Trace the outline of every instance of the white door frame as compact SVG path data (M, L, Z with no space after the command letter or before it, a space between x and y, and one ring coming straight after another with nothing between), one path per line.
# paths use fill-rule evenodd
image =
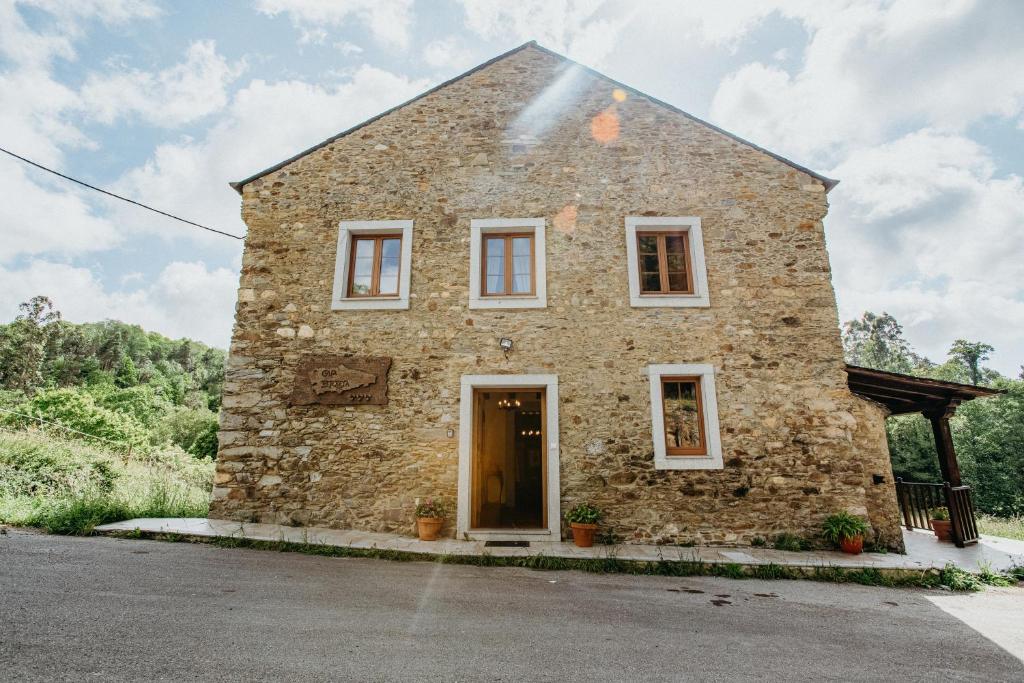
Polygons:
M534 540L559 541L561 531L558 408L558 384L557 375L526 375L462 375L461 380L459 438L459 458L456 525L457 537L484 540ZM474 392L475 388L510 389L523 389L536 388L545 390L545 403L546 423L544 427L546 442L546 508L547 528L533 530L489 529L470 530L471 516L471 472L473 453L473 424Z

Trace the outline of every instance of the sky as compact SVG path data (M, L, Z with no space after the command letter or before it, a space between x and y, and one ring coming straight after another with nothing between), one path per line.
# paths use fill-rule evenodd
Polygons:
M718 2L639 0L267 0L210 2L203 0L0 0L0 147L199 223L241 235L240 198L228 186L530 39L839 181L825 222L841 321L869 310L894 314L917 351L941 362L953 339L984 340L997 348L988 365L1016 377L1024 360L1024 36L1024 3L1017 0L773 0ZM174 337L187 336L226 348L230 337L242 242L201 231L104 197L0 155L0 320L12 319L20 301L45 293L72 322L120 319Z

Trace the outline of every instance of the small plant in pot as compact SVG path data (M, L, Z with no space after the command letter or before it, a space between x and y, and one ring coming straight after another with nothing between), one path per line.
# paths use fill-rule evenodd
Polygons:
M843 552L856 555L862 553L864 537L870 528L866 521L861 517L843 511L828 516L823 525L823 536L825 540L838 546Z
M949 511L945 506L930 509L930 522L935 535L939 541L951 541L951 524Z
M420 540L427 541L433 541L437 540L447 514L447 508L442 502L432 498L428 498L416 505L415 514L417 521L417 530Z
M592 547L599 522L603 515L602 509L588 503L579 503L566 513L565 517L572 530L574 543L579 547Z

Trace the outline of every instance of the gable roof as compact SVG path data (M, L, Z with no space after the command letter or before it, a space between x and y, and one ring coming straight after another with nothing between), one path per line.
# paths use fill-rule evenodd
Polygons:
M746 146L750 147L822 182L826 192L830 191L839 181L822 175L684 111L676 107L611 78L591 68L581 64L565 56L541 46L535 41L530 41L497 56L400 104L335 135L293 156L242 180L229 183L240 195L244 185L283 168L297 160L334 142L386 116L475 73L493 64L528 48L533 48L570 64L580 67L589 74L678 114Z

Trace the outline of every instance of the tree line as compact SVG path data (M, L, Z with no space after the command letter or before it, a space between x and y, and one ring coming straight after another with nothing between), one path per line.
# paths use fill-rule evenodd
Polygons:
M892 315L866 312L858 319L844 323L842 332L846 360L851 364L875 369L1001 389L1006 393L995 397L971 400L960 405L951 421L951 429L964 483L971 486L976 506L983 512L1004 516L1024 514L1024 365L1018 378L1010 378L984 365L995 348L985 342L957 339L951 345L944 360L937 362L916 353L904 337L902 327ZM894 475L908 481L942 482L930 423L919 414L889 417L886 424Z
M217 430L226 352L189 339L173 340L140 327L112 320L94 323L76 324L65 321L48 297L37 296L19 306L19 313L12 323L0 324L0 409L0 423L22 427L36 422L25 415L44 419L104 439L138 447L173 444L198 457L215 457L217 446Z

